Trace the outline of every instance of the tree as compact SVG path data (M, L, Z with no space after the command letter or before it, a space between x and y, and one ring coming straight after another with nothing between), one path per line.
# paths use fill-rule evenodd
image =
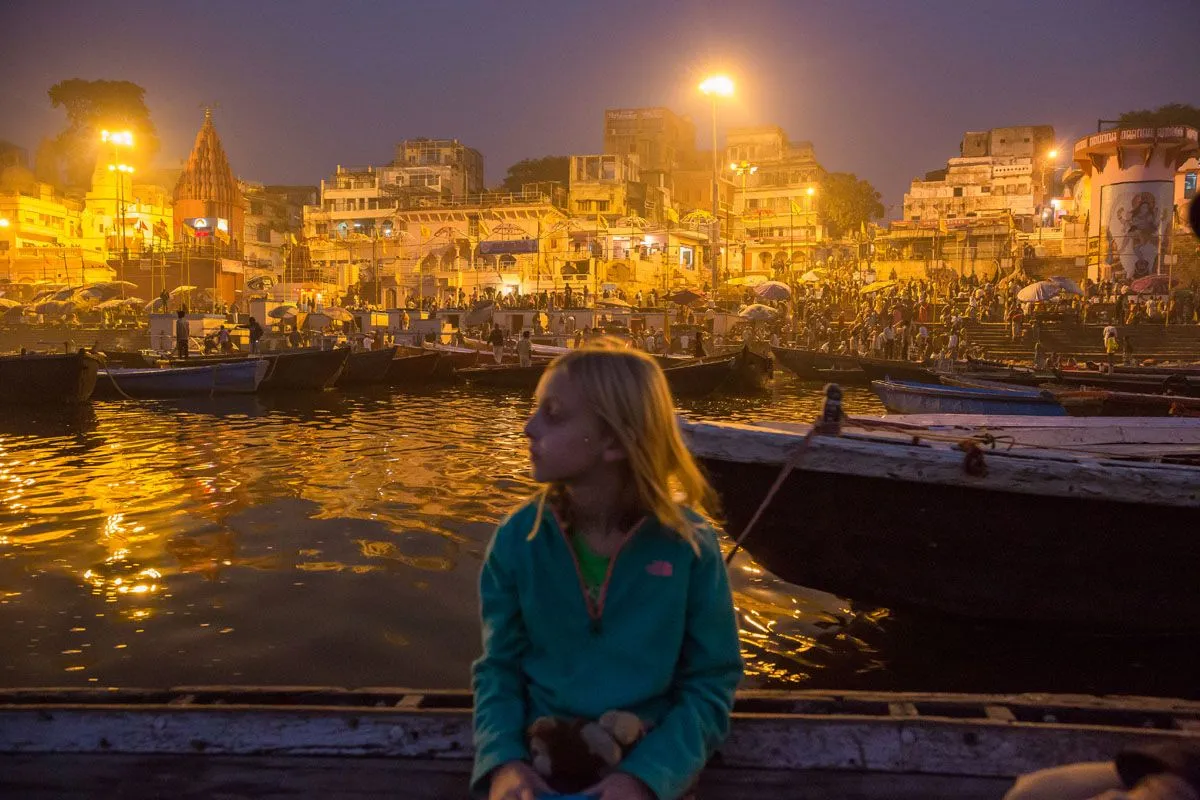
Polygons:
M829 173L821 183L817 205L818 218L831 237L839 238L848 233L857 232L866 222L883 217L884 207L880 201L881 195L868 181L859 179L853 173Z
M543 182L559 182L565 189L569 180L569 156L547 156L536 159L524 159L509 167L501 187L505 191L516 193L521 192L524 185Z
M93 171L101 152L101 130L128 130L133 132L135 147L121 156L136 166L148 165L159 148L159 142L144 99L145 89L130 81L86 80L77 78L61 81L50 88L47 93L54 108L62 107L66 111L68 124L47 147L39 148L37 170L44 175L60 175L66 188L85 189L90 186ZM44 157L54 163L40 163Z
M1119 126L1124 127L1160 127L1178 125L1186 125L1200 129L1200 108L1185 104L1171 103L1160 107L1154 110L1143 110L1123 112L1119 118Z

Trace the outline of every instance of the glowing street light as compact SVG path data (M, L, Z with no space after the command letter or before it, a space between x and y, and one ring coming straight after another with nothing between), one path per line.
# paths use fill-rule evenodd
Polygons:
M126 174L131 175L134 171L133 167L122 163L115 163L118 157L118 151L121 147L132 148L134 144L133 133L128 130L112 132L107 130L101 130L101 142L111 146L114 163L109 163L108 171L122 174L114 175L117 185L117 213L119 221L120 271L120 279L124 282L127 256L124 205L124 193L123 188ZM122 283L122 296L124 296L124 287Z
M815 194L815 188L811 186L806 189L806 195L810 197L814 196Z
M717 144L717 102L719 97L731 97L734 93L734 82L728 76L714 75L707 78L699 84L700 93L712 98L712 140L713 160L712 183L712 212L714 220L712 224L713 235L710 241L711 281L712 292L715 298L718 286L718 260L717 253L720 236L719 205L718 199L720 162Z
M1052 149L1047 153L1048 159L1052 160L1056 159L1058 155L1057 149Z

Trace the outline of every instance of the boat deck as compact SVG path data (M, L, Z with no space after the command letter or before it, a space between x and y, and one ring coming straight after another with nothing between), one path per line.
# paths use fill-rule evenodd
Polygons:
M183 687L170 690L11 690L0 692L0 795L27 798L301 798L464 797L471 754L471 697L468 692L284 687ZM781 797L794 798L999 798L1017 774L1056 764L1110 758L1123 747L1165 741L1200 741L1200 703L1169 699L1034 695L980 695L801 691L740 693L729 738L699 784L705 799Z

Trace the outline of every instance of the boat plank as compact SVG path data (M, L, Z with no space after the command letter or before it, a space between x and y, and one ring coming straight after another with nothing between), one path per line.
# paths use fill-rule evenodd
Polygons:
M302 798L410 798L416 800L467 797L468 761L401 761L380 758L348 759L323 757L300 758L294 757L74 755L53 757L29 756L0 756L0 794L32 800L95 798L102 800L157 800L161 798L245 798L298 800ZM699 785L703 797L712 800L758 800L763 797L815 800L832 797L860 800L995 800L1012 784L1010 778L933 775L883 774L822 770L802 772L715 767L705 771Z
M1173 465L1110 462L1023 450L985 453L986 475L972 475L963 468L964 453L950 447L866 441L846 436L817 436L810 439L806 451L798 456L795 469L891 480L999 490L1029 494L1102 499L1107 501L1190 507L1200 506L1200 484L1197 469ZM681 426L692 453L698 457L737 463L782 465L791 457L804 439L799 430L786 432L733 423L686 422Z

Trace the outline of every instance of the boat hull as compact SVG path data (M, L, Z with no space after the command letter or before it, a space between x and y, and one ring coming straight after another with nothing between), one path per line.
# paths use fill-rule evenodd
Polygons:
M1003 446L969 455L950 442L973 438L948 432L939 442L937 429L808 437L797 430L784 434L759 427L720 423L684 423L684 435L721 498L730 536L739 537L790 459L793 466L744 541L745 548L765 568L788 581L868 603L922 609L964 618L1096 631L1159 633L1200 630L1200 592L1195 591L1195 520L1200 514L1200 468L1132 463L1024 449L1006 452Z
M861 358L857 360L859 367L864 373L869 381L890 380L922 383L935 385L940 383L940 379L934 371L910 361Z
M1067 416L1067 410L1053 396L1038 390L1006 389L989 390L987 389L877 380L872 382L871 387L889 412L904 414L975 414L1000 415Z
M664 374L673 396L681 398L697 398L709 395L726 385L733 379L736 367L736 357L731 356L690 363L665 369Z
M828 381L836 378L837 382L849 385L864 385L868 382L866 375L859 367L854 357L833 355L811 350L775 346L771 348L773 356L777 362L803 380Z
M238 796L374 798L398 795L418 800L465 796L473 752L470 692L265 686L252 688L199 687L159 690L17 689L0 694L0 795L33 798L96 796L96 788L119 786L122 799L228 796L233 786ZM1158 744L1196 745L1200 704L1177 699L841 691L739 692L733 707L729 733L699 779L699 793L710 800L756 797L820 798L851 797L867 800L988 800L1001 796L1017 775L1063 763L1107 760L1122 749Z
M99 399L164 399L231 394L250 394L255 392L269 370L269 362L265 359L245 359L234 362L218 362L203 366L116 370L100 370L94 396Z
M385 382L397 349L394 345L378 350L371 350L351 352L345 368L335 382L337 387L361 385L381 384Z
M100 362L96 357L86 353L66 354L26 354L0 357L0 406L56 406L86 402L92 395L97 382Z
M390 364L385 379L388 384L396 386L413 386L427 383L433 376L441 357L438 352L425 352L410 355L403 353L398 354Z
M327 350L280 351L267 356L273 365L260 386L260 391L320 391L332 387L345 368L350 354L347 347Z

